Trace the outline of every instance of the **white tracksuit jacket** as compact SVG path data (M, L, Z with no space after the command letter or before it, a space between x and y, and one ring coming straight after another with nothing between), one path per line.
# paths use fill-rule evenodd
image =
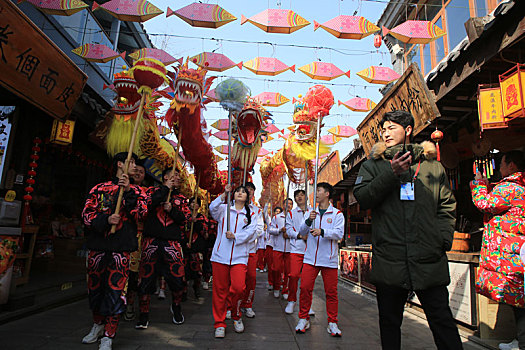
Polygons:
M249 253L256 253L258 246L258 241L261 240L265 240L263 239L264 231L264 222L262 212L262 210L258 207L252 204L250 204L250 206L251 212L256 213L257 222L257 226L256 233L254 240L249 244L251 244Z
M324 229L324 237L319 236L315 237L309 234L311 227L306 225L305 221L309 218L310 210L305 213L303 223L301 224L300 233L302 235L308 234L307 245L303 263L315 266L333 268L338 268L338 241L343 238L345 221L343 213L330 204L323 216L317 215L312 227Z
M290 238L290 244L291 248L289 252L297 254L304 254L306 250L306 242L302 239L297 237L302 224L304 223L304 217L305 211L301 210L299 206L288 212L286 224L287 233Z
M232 203L230 217L230 229L235 235L235 239L228 239L226 236L227 226L226 222L227 214L227 204L222 202L219 195L210 205L210 212L212 216L218 223L218 229L217 236L210 261L223 264L230 265L242 264L247 265L250 249L255 238L257 227L257 213L250 213L251 219L251 223L246 227L244 227L248 221L246 214L246 210L244 207L239 211L235 210L234 200Z
M290 252L290 239L285 239L280 231L281 228L285 227L285 213L283 212L273 217L270 226L268 230L273 237L273 250L281 252Z

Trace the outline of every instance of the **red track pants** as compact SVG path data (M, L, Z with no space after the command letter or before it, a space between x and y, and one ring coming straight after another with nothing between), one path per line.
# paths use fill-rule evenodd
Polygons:
M264 269L266 265L266 261L265 257L266 253L266 249L258 249L257 252L257 268L261 270L263 270Z
M338 281L338 268L332 268L313 266L309 264L303 264L301 279L299 310L299 318L304 319L308 319L310 318L308 314L311 307L313 290L316 279L320 270L323 280L326 299L326 307L328 319L328 322L332 322L337 323L338 309L338 295L337 291Z
M222 327L226 327L225 321L227 309L227 303L228 295L231 295L231 305L233 306L232 317L235 321L241 318L240 309L240 304L245 286L245 282L247 266L243 264L229 265L212 262L213 277L212 300L212 309L215 322L214 325L215 328Z
M281 282L283 287L282 294L288 294L288 278L290 267L290 253L279 252L274 250L273 253L273 284L274 290L279 290L281 286Z
M268 280L268 284L271 286L273 286L273 247L269 246L266 247L265 256L268 268L268 272L267 276Z
M241 305L242 308L252 308L253 304L255 288L256 284L256 275L257 257L257 253L250 253L249 256L246 275L246 285Z
M290 264L288 288L289 292L288 301L297 302L297 296L298 282L302 272L304 254L290 253Z

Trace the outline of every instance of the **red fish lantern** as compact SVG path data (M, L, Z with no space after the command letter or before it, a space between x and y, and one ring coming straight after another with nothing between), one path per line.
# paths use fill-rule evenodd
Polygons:
M381 46L382 42L382 38L380 34L376 34L374 37L374 45L377 49L378 48Z
M437 157L437 161L440 161L440 155L439 142L443 139L444 135L442 131L441 131L436 128L436 130L431 134L431 138L435 143L436 141Z

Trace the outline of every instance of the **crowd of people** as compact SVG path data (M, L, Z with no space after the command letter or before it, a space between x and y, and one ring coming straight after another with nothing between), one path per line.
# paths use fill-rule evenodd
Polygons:
M227 185L224 193L210 202L208 218L198 212L202 204L199 199L187 199L179 192L180 178L177 169L167 169L162 174L162 185L142 187L145 170L135 155L129 162L129 172L125 171L127 153L119 153L114 158L115 179L97 185L90 191L83 213L89 252L87 263L89 302L93 315L93 327L81 342L94 343L100 339L100 349L111 349L121 315L128 321L137 318L136 329L148 329L151 297L156 293L163 298L167 286L171 292L170 310L174 325L184 324L182 305L191 283L195 297L199 299L201 289L212 289L212 311L216 338L225 338L228 319L232 319L235 333L244 332L243 317L255 318L254 298L257 273L267 272L268 289L276 299L287 300L285 314L299 313L295 333L304 334L310 327L312 293L317 275L322 275L326 299L327 331L331 336L340 337L342 333L338 325L338 242L344 237L345 219L343 213L332 205L333 187L324 181L316 184L316 209L310 207L304 190L298 189L277 208L258 207L254 199L255 185L250 182L236 188ZM406 111L386 112L381 121L382 140L373 147L369 158L362 165L355 183L354 194L362 210L370 209L372 217L372 267L370 278L376 289L382 349L400 349L404 304L415 294L421 303L438 349L462 349L462 343L449 304L448 285L450 281L446 251L451 249L454 231L456 202L443 166L436 159L436 149L433 143L412 144L414 118ZM509 344L500 344L501 349L525 349L525 323L522 256L525 256L525 182L524 178L525 162L522 152L512 151L504 154L500 167L502 181L491 185L479 172L471 184L473 204L487 214L476 287L478 292L496 301L514 307L518 338ZM123 189L123 200L120 212L114 213L119 189Z

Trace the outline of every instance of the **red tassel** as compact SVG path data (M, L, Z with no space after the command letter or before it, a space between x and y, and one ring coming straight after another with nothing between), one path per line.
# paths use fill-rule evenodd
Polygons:
M440 143L436 142L437 156L437 161L440 161L440 151L439 144Z

